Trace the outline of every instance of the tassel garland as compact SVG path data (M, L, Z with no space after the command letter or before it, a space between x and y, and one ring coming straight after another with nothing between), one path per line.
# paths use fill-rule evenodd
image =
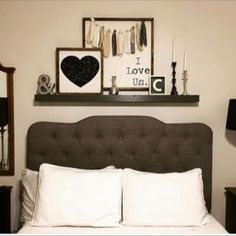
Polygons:
M110 51L112 51L112 56L121 56L125 53L127 55L136 53L136 51L142 52L144 49L147 45L147 31L145 21L140 22L142 23L137 23L128 29L113 29L112 35L110 29L106 29L102 24L102 26L96 23L94 18L91 18L88 31L86 37L86 43L90 46L94 48L99 48L103 49L103 54L106 59L110 56Z

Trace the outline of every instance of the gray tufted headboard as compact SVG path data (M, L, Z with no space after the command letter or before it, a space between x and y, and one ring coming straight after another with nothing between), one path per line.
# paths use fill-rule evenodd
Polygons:
M93 116L80 121L76 123L67 123L39 122L35 123L29 128L27 138L27 168L34 170L38 170L40 165L45 162L58 165L88 169L95 169L113 165L119 168L131 168L142 171L163 173L176 171L180 172L192 169L197 167L201 168L203 172L204 192L206 202L209 212L211 208L212 168L212 130L207 126L200 123L176 124L167 124L153 118L144 116Z

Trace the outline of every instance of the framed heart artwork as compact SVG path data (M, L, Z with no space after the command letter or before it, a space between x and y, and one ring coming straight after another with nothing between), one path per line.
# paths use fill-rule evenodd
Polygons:
M101 49L72 48L56 48L56 93L65 93L72 94L70 93L89 94L101 94L103 86L103 58Z

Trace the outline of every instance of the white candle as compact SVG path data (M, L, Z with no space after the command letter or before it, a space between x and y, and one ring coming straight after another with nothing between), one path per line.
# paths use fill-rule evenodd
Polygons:
M187 69L187 55L185 50L184 53L184 61L183 70L186 71Z
M176 61L175 56L175 41L173 38L172 45L172 62L175 62Z

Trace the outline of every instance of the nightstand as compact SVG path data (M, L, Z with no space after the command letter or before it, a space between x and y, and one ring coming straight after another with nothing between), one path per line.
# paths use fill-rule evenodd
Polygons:
M0 224L0 233L11 233L11 191L12 187L10 186L0 186Z
M225 188L226 192L226 209L225 226L226 230L230 233L236 233L236 187L227 187Z

